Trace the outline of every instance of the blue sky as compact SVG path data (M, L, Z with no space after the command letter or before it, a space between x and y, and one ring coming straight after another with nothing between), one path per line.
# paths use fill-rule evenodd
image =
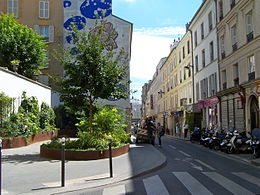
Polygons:
M141 88L145 82L148 82L153 76L155 69L161 58L168 56L170 49L170 45L173 41L175 39L182 36L185 32L185 26L192 18L201 4L203 0L112 0L112 10L113 14L132 23L133 23L134 28L132 44L132 56L130 64L131 86L132 90L137 90L139 91L133 95L137 99L141 99Z

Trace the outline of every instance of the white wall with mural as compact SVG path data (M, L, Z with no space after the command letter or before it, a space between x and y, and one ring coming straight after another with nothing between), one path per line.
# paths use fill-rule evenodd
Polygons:
M65 40L64 46L67 48L73 48L73 38L69 34L72 29L69 27L73 24L77 26L78 30L82 30L87 31L92 27L93 29L96 20L101 19L106 19L105 32L109 33L113 32L114 35L111 39L107 44L107 49L110 50L119 51L122 47L128 53L130 62L131 51L132 29L132 24L116 16L112 15L112 0L79 0L75 1L71 0L64 0L64 32ZM116 100L112 99L106 100L100 100L99 103L104 104L114 105L124 109L130 108L130 97L126 100ZM125 79L130 81L130 66L128 61L128 68L129 66L128 74L128 78ZM121 86L126 87L129 91L129 86Z

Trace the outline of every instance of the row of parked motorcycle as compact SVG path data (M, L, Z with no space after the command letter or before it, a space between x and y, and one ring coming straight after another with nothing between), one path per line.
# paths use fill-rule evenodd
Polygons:
M253 132L249 132L249 136L247 136L246 131L240 131L233 129L226 131L221 130L221 131L217 128L206 129L194 128L194 130L191 134L190 139L191 142L195 141L199 141L200 144L215 150L220 150L227 153L231 154L232 153L252 153L254 158L256 158L260 157L260 128L256 128L251 131Z

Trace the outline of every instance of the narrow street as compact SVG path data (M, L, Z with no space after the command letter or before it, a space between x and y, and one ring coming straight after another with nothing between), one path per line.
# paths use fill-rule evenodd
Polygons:
M65 193L65 194L96 195L117 195L126 194L141 195L146 194L150 195L187 194L196 194L200 195L209 194L220 194L224 195L229 194L241 194L245 195L250 194L260 194L260 169L257 167L229 157L223 153L214 151L195 143L191 143L188 141L173 139L164 137L163 142L163 147L157 149L167 157L167 164L162 168L154 172L129 180L109 186Z

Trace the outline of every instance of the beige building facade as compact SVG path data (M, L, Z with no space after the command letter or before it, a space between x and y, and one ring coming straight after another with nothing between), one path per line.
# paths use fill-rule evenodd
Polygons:
M38 32L38 34L45 36L45 40L48 44L47 50L48 62L46 67L42 70L43 74L39 76L39 81L45 84L56 88L54 81L58 78L63 78L63 69L59 62L54 58L55 50L60 50L63 46L63 25L64 21L63 4L63 0L0 0L0 12L11 14L22 24L26 25L31 28ZM49 80L48 74L52 75L53 80Z
M219 60L220 82L220 92L217 94L220 100L221 108L221 125L223 129L230 129L234 128L240 130L252 131L250 130L260 127L260 114L259 110L260 106L260 25L259 27L260 19L260 1L256 0L235 0L233 1L217 0L217 10L218 30L217 32L219 44Z
M161 69L162 81L161 87L160 87L158 92L159 94L158 102L160 107L158 115L162 120L162 124L164 125L167 130L169 134L178 134L183 133L183 126L186 121L186 115L192 111L193 96L192 75L192 60L191 39L191 35L188 30L181 40L178 40L173 43L170 53ZM180 126L180 131L176 131L176 126L177 122Z

